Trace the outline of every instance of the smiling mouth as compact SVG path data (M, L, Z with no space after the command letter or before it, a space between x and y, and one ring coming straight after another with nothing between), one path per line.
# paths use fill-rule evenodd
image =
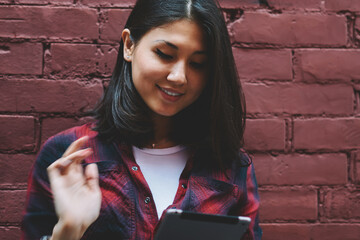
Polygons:
M183 93L179 93L168 90L161 87L157 85L156 85L161 91L170 96L174 97L178 97L184 95Z

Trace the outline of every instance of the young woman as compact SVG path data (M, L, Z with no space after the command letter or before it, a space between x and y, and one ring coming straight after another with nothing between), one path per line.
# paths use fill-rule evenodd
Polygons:
M172 208L212 214L248 216L253 220L244 239L261 239L258 217L259 200L253 166L247 155L241 150L245 120L245 102L236 70L226 26L221 12L212 0L138 0L123 30L117 62L111 81L101 101L94 111L96 122L65 131L49 139L40 152L30 177L26 210L23 222L23 239L134 239L145 240L152 239L165 209Z

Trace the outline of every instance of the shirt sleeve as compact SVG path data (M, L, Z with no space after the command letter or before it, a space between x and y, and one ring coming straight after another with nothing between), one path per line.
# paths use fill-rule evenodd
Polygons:
M36 240L47 235L52 235L52 231L58 220L55 211L51 190L47 173L47 167L52 163L61 157L66 148L70 145L71 141L69 138L67 141L65 136L60 135L49 139L44 145L39 153L30 173L28 180L28 186L25 210L22 222L22 240Z
M251 164L247 167L242 167L239 179L241 182L240 186L242 186L244 195L239 202L237 211L237 215L242 216L246 216L251 218L251 222L247 231L242 238L242 240L260 240L262 237L262 230L259 225L259 209L260 201L258 191L258 187L255 174L254 166L251 160ZM250 158L246 153L245 155L249 160Z

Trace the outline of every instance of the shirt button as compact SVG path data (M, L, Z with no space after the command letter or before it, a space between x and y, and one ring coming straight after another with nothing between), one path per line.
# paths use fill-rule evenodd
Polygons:
M187 185L186 184L182 184L182 188L185 189L187 188Z
M145 202L147 205L150 201L151 200L150 197L146 197L145 200Z
M138 169L138 167L134 166L132 168L133 171L137 171Z

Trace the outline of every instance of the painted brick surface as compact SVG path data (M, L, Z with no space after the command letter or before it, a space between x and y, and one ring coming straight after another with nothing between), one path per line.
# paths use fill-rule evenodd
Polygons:
M285 13L281 14L270 14L263 12L246 12L242 17L233 24L232 29L234 36L234 40L237 42L252 43L252 42L259 43L293 45L307 45L311 44L322 45L329 45L342 46L346 44L347 40L347 31L346 18L343 16L325 15L317 14L289 14Z
M260 3L260 1L258 0L219 0L220 5L222 8L229 9L247 8L250 8L259 7Z
M250 119L247 121L247 125L244 138L245 138L245 148L249 150L284 150L285 146L285 121L277 119L258 119L256 120Z
M340 239L349 240L356 240L360 234L360 224L344 224L338 223L340 224L323 224L325 225L316 224L312 229L312 234L311 232L312 239L317 240L321 240L325 238L328 240L336 240Z
M292 60L291 51L287 50L263 50L243 49L233 48L234 56L236 62L239 75L241 78L250 79L263 79L286 80L290 80L292 77Z
M358 60L360 59L360 50L356 49L351 49L347 50L341 49L325 49L320 50L302 50L296 51L297 67L298 71L296 73L300 80L311 81L315 81L338 80L346 82L350 82L352 80L360 80L360 64Z
M32 149L35 144L35 118L28 116L8 116L4 115L0 117L0 125L2 126L0 129L0 136L2 136L0 139L0 150L17 150Z
M134 5L136 1L137 0L105 0L101 1L95 0L82 0L82 3L89 6L96 7L102 6L100 7L129 7Z
M61 81L43 80L21 80L15 81L4 81L0 82L0 87L1 95L7 100L7 104L0 104L0 111L13 111L26 112L30 111L43 112L70 112L68 113L83 112L89 110L97 102L103 91L101 84L97 83L93 84L88 84L76 81L71 81L65 80Z
M325 3L326 8L329 10L340 11L345 10L359 12L360 10L360 5L358 1L356 0L344 0L340 1L336 0L326 0Z
M2 42L0 45L0 72L4 74L29 74L38 75L42 74L43 58L43 48L42 44L38 43L10 43Z
M310 155L300 154L271 156L271 155L256 154L254 158L256 168L257 178L260 185L300 185L324 185L347 184L347 156L344 154L324 154Z
M343 119L317 119L295 120L294 127L294 147L298 149L310 149L308 150L325 149L337 150L346 149L356 149L360 147L360 119L347 118Z
M277 190L264 190L260 191L260 196L262 203L260 207L262 219L265 221L274 220L315 220L317 217L317 192L314 190L300 189L302 190L279 189Z
M100 37L102 40L109 41L113 41L120 42L121 38L121 34L124 27L127 19L130 14L131 11L127 9L113 9L115 10L111 10L105 11L103 13L103 17L105 21L101 30Z
M307 224L286 223L280 224L276 223L268 224L262 224L263 233L264 237L263 239L270 240L289 239L294 240L310 240L311 232L311 228L312 227Z
M0 23L0 37L19 38L65 38L70 39L74 38L81 39L79 38L97 39L98 37L97 15L96 10L87 8L66 8L58 7L54 8L44 7L22 6L0 6L0 15L3 19Z
M21 231L19 227L0 227L0 235L2 236L2 240L9 240L20 239L21 235Z
M113 47L104 45L98 46L91 44L53 44L51 47L48 60L46 70L45 68L46 74L57 75L61 75L64 77L68 77L94 75L100 76L104 75L110 76L113 68L115 64L117 54L117 50Z
M269 0L267 1L269 5L270 6L276 9L292 9L290 10L306 9L318 10L321 8L322 0L304 0L300 1L286 0Z
M2 202L2 206L0 208L0 222L3 223L16 223L20 222L22 214L24 208L26 192L25 190L0 190L0 201Z
M277 113L300 114L311 114L315 115L328 114L336 114L349 115L353 113L354 101L353 87L346 85L341 85L337 84L333 85L317 85L287 84L273 84L251 83L245 83L243 85L249 113Z
M248 118L245 134L245 147L253 157L261 198L260 222L264 232L263 240L358 240L360 235L360 63L360 0L266 0L220 0L232 42L234 57L246 97ZM0 202L0 238L7 240L20 239L20 222L25 200L25 192L28 173L43 142L51 136L65 129L91 121L87 113L98 101L108 83L115 65L121 33L135 0L0 0Z
M35 160L35 154L0 154L0 185L7 185L26 184L29 172Z
M299 224L289 223L283 224L263 224L262 226L264 233L264 239L269 240L289 239L294 240L340 240L357 240L357 237L360 236L360 224L345 224L341 223L337 224Z
M326 206L325 216L331 219L360 219L360 203L359 199L360 195L360 189L337 189L335 190L329 190L325 195L325 208Z

